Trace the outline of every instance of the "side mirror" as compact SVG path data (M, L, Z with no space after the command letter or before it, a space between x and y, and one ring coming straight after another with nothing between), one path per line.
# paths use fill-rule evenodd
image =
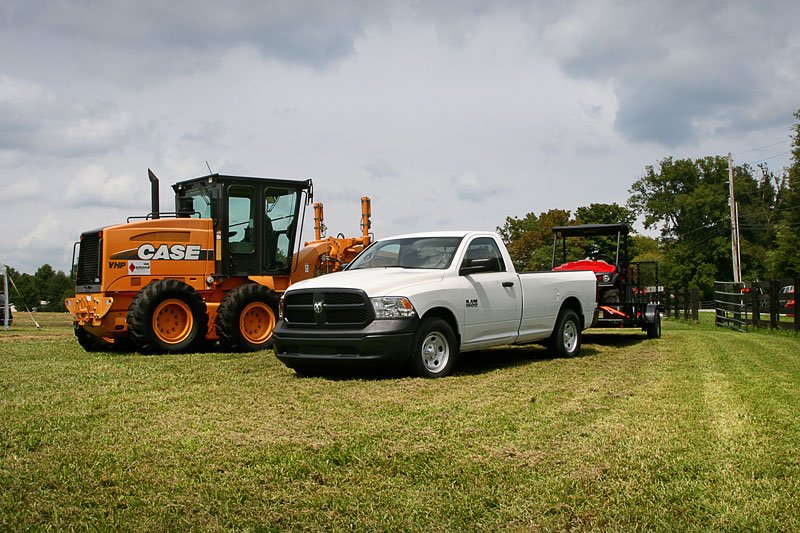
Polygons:
M459 270L459 275L464 276L472 274L487 272L497 272L497 259L487 258L482 258L480 259L475 259L467 261L463 264Z

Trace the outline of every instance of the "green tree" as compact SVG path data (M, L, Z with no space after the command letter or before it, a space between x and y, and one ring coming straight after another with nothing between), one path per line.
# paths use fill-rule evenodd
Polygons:
M615 224L622 223L631 226L635 220L636 215L631 209L621 206L616 203L609 204L599 203L593 203L588 206L580 207L576 209L575 218L582 224Z
M777 204L778 219L776 229L775 245L768 254L768 261L772 273L779 278L800 276L800 222L800 109L793 115L798 122L793 126L792 141L792 156L786 180L786 188L783 192L783 196Z
M728 202L728 183L729 175L727 158L710 156L697 160L665 158L658 167L648 166L643 177L634 183L630 190L629 207L644 217L645 228L660 228L665 261L663 270L666 283L671 286L698 286L707 300L713 297L713 284L715 280L732 279L730 208ZM767 194L765 183L754 179L751 167L744 165L734 167L734 179L741 216L746 220L755 220L756 214L771 210L775 195ZM741 234L741 254L746 278L762 277L765 273L764 249L772 245L770 234L759 231L758 223L752 223Z
M507 217L505 225L496 229L507 246L515 266L519 270L549 270L551 266L552 252L552 227L572 223L570 211L554 209L538 214L527 213L523 219Z
M16 287L16 291L12 286L9 301L13 303L20 309L26 308L47 311L64 311L64 298L74 295L74 287L72 282L66 274L60 271L56 271L48 264L43 264L33 275L22 273L11 267L7 267L9 276Z

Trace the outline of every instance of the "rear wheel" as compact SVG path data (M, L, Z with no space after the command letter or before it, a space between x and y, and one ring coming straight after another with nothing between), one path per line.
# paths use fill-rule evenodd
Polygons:
M130 338L139 350L145 353L179 353L192 350L204 339L207 331L208 315L202 298L192 287L178 280L158 280L149 284L136 295L130 305L127 320Z
M648 339L656 339L661 338L662 331L661 318L660 313L656 312L652 323L648 324L646 330Z
M215 324L222 348L227 351L255 351L272 347L272 336L277 319L277 307L279 298L276 292L265 286L255 283L247 283L232 290L225 296L219 306Z
M559 357L571 357L579 354L581 343L581 330L580 321L577 314L573 311L569 309L563 309L559 315L556 325L549 342L551 349L553 349Z
M75 322L74 327L74 333L80 345L88 352L109 351L113 349L114 344L94 335Z
M444 320L437 318L428 318L422 322L415 336L412 355L412 365L415 372L419 377L438 378L449 375L452 370L458 351L455 335L450 325Z

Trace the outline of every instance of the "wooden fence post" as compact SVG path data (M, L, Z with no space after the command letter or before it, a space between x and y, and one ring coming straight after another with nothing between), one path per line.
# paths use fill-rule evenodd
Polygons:
M697 324L699 320L699 292L698 288L692 288L690 292L691 296L692 319L694 324Z
M665 297L664 305L666 314L666 318L670 318L671 314L670 303L670 294L669 290L666 286L664 289L664 299Z
M769 285L769 296L770 318L770 328L777 329L778 325L778 310L777 303L778 297L777 280L770 280Z
M800 290L800 277L795 277L794 280L794 295L793 293L794 303L793 311L794 317L794 328L795 332L800 332L800 298L798 298L798 290Z
M689 288L684 286L683 297L683 310L684 320L689 320Z
M757 282L752 282L750 291L752 304L752 324L754 328L759 327L760 315L760 284Z

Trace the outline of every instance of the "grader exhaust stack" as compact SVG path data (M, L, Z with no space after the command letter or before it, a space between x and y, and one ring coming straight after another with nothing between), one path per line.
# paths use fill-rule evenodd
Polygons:
M151 219L160 219L159 189L159 181L156 175L152 171L151 169L148 169L148 176L151 183Z

